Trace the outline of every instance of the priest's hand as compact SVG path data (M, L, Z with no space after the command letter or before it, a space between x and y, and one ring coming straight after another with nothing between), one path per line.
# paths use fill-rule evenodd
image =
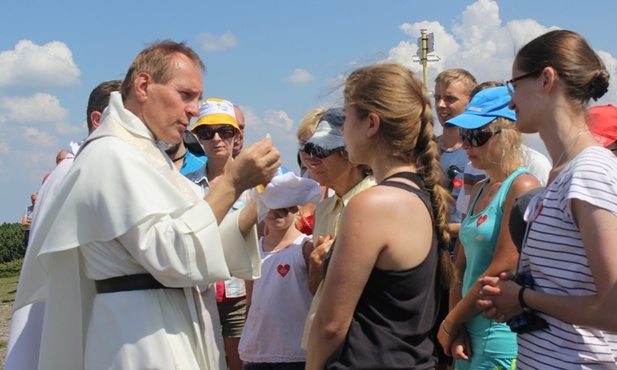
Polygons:
M261 185L266 185L275 175L281 164L280 157L280 153L272 144L269 134L266 138L242 150L240 154L237 156L229 170L229 174L232 176L232 180L239 189L241 191Z

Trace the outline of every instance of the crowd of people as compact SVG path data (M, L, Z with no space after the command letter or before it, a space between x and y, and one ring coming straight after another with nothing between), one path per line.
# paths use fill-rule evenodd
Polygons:
M155 42L137 55L123 80L105 81L91 92L87 113L89 136L71 147L65 159L50 173L23 219L30 234L14 307L4 369L245 369L249 370L344 369L617 369L617 243L617 106L589 104L607 92L609 75L603 62L580 34L560 29L537 37L517 52L509 82L478 82L470 72L459 68L442 71L435 79L434 101L422 81L408 68L395 64L378 64L357 68L344 79L342 107L311 108L298 127L298 174L281 166L280 154L268 137L244 148L245 119L240 108L225 98L203 98L202 61L190 47L171 41ZM539 133L551 160L523 144L523 133ZM435 138L433 107L444 134Z

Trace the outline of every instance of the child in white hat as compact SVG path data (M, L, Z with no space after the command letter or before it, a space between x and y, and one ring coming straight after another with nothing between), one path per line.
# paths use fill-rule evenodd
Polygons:
M322 193L318 183L313 180L299 177L290 172L274 177L257 199L259 220L264 222L268 231L260 240L260 251L262 262L261 277L252 282L252 290L247 280L250 307L239 345L240 357L244 363L244 369L261 369L266 364L277 364L277 369L304 369L306 358L306 352L300 345L306 318L313 297L308 289L308 257L313 248L311 236L302 233L297 229L295 224L298 206L319 201Z

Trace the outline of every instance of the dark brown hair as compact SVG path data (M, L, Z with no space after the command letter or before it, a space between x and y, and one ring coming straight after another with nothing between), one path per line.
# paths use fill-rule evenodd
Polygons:
M116 91L120 91L121 86L123 82L122 80L112 80L101 83L93 89L89 97L87 108L87 124L89 132L92 132L93 128L92 126L91 113L95 111L102 113L109 104L110 96L111 92Z
M596 100L603 96L608 90L609 80L609 73L606 69L604 63L582 36L574 32L566 30L554 30L546 33L529 42L518 53L516 59L516 66L523 71L541 73L546 66L554 68L566 87L567 95L584 109L592 98Z

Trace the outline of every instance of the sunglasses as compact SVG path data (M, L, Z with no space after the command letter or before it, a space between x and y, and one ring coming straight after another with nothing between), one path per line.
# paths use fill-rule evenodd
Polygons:
M290 207L277 209L271 209L274 211L282 215L287 215L285 214L290 213L294 214L298 212L299 208L298 206L294 206Z
M493 132L489 129L485 128L471 129L465 129L459 128L459 136L463 142L467 142L470 146L475 147L480 147L484 145L494 136L500 133L501 129Z
M343 147L335 148L330 150L324 149L309 142L299 149L299 151L303 152L310 156L311 157L316 157L320 159L326 158L335 152L341 150L342 148Z
M212 140L217 132L221 139L228 139L233 138L236 134L236 128L229 126L224 126L217 129L202 126L196 129L196 135L202 140Z

